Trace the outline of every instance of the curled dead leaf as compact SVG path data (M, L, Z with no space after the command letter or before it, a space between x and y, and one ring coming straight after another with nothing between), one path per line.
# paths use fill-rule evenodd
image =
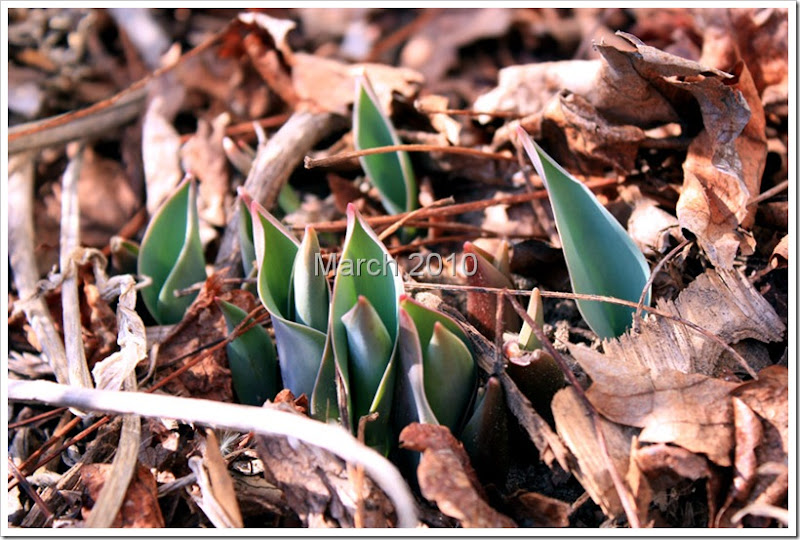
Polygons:
M400 434L400 443L403 448L423 452L417 470L420 488L424 497L437 505L443 513L458 520L464 528L480 527L507 528L516 526L513 520L491 508L486 501L484 493L462 444L454 437L446 427L427 424L412 423L405 427Z

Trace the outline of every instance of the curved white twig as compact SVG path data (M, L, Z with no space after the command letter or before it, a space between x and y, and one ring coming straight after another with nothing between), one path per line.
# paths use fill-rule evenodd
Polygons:
M276 409L272 406L256 407L205 400L136 392L107 391L73 387L46 381L9 380L7 388L9 400L36 402L118 414L133 414L156 418L166 417L216 427L222 427L243 432L251 431L264 435L275 435L291 437L327 450L352 463L360 464L392 501L397 514L399 527L416 527L418 522L415 502L407 484L397 469L380 454L362 444L343 428L333 424L325 424L299 415Z

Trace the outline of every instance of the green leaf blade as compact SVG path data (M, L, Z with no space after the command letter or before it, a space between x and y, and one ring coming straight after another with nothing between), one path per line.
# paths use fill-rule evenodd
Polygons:
M649 267L643 255L620 224L597 200L588 188L570 175L532 140L523 129L519 128L518 135L537 171L544 181L549 194L573 289L575 293L607 296L637 302L649 278ZM633 308L605 302L577 300L579 309L590 328L602 338L613 338L623 334L632 323ZM650 295L649 290L644 303L649 305Z
M259 325L255 325L230 342L226 348L234 388L241 403L260 407L268 399L274 399L278 389L277 380L278 374L275 347L264 328ZM232 332L247 316L246 312L233 304L219 299L215 302L222 312L225 319L228 332Z
M306 232L294 261L293 270L293 296L296 321L323 332L327 331L329 304L329 286L321 263L319 242L313 227L306 227Z
M148 309L159 324L174 324L181 320L186 310L194 300L198 292L178 297L173 292L206 280L205 259L199 235L199 222L196 203L196 187L193 181L187 180L175 191L153 217L146 231L139 251L138 266L138 274L149 276L152 280L152 284L141 291L142 297Z
M417 185L407 151L361 156L359 160L365 172L380 193L381 200L388 213L395 214L413 210L417 207ZM353 118L354 145L357 150L402 144L391 122L381 109L376 95L367 77L364 75L357 78Z
M435 322L431 339L423 354L425 391L430 406L440 423L447 426L454 433L458 433L460 425L474 392L477 376L475 364L471 352L459 338L440 323Z

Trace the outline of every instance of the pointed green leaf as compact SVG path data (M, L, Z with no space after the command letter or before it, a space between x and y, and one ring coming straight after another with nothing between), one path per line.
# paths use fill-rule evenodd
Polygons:
M413 422L417 422L438 425L439 423L429 404L425 393L423 356L417 326L409 313L405 308L401 308L399 315L400 319L399 347L398 354L400 362L397 387L395 396L396 402L393 408L395 429L398 433L406 426ZM400 304L407 303L405 299ZM430 327L432 335L432 323Z
M472 414L462 431L460 438L478 474L489 481L497 479L504 480L508 469L509 457L508 426L508 417L501 383L495 375L487 380L486 386L480 391Z
M144 236L140 249L138 261L138 274L149 276L153 283L141 290L142 297L148 309L159 324L174 324L181 320L186 310L196 297L198 292L176 298L174 292L206 280L204 252L199 235L199 223L196 202L196 187L193 181L185 180L151 219Z
M289 389L297 397L303 394L310 398L313 393L319 369L327 338L326 334L310 327L273 315L272 319L281 370L281 374L284 387Z
M392 344L392 351L376 394L373 398L369 412L379 412L378 420L367 425L366 441L383 451L388 451L388 424L394 380L394 359L397 347L398 327L398 300L403 291L403 285L396 263L372 230L362 219L351 203L347 209L348 225L343 249L339 260L333 289L330 319L330 333L337 369L342 378L344 395L341 400L347 407L348 424L355 430L359 418L354 418L352 394L358 390L352 384L352 371L348 365L349 351L346 329L342 317L354 307L360 296L364 296L372 306L386 329ZM381 365L386 362L385 358L374 356L372 361ZM358 398L355 402L362 402L367 399Z
M417 207L417 186L408 154L403 152L367 155L359 158L362 168L378 190L384 207L391 215L413 210ZM391 122L381 109L379 101L365 73L356 80L356 95L353 114L353 131L355 148L359 150L401 144Z
M242 259L242 263L245 276L250 276L255 266L256 255L253 238L253 225L250 207L252 200L250 196L241 186L238 191L239 197L239 240Z
M544 182L549 194L574 293L610 296L637 303L651 272L644 256L619 223L598 201L588 188L568 173L536 144L523 129L519 127L518 135L537 171ZM633 308L602 302L579 300L577 304L586 322L597 335L603 338L613 338L623 334L632 323ZM644 304L649 304L650 296L649 290Z
M393 344L386 329L376 311L364 296L359 296L355 305L341 319L346 330L349 353L349 362L350 384L353 397L354 414L356 418L368 414L372 402L391 356Z
M410 413L398 414L396 428L400 430L411 421L448 425L454 433L467 408L475 389L477 374L469 340L459 325L447 315L430 309L405 295L400 299L401 331L404 324L414 326L405 329L401 344L402 377L398 387L398 395L403 407L416 412L416 418Z
M227 355L231 372L233 385L240 402L247 405L262 406L267 399L273 399L277 393L278 387L277 381L278 375L275 347L265 329L259 325L255 325L230 342L226 347ZM236 326L246 318L247 313L235 305L217 298L216 302L224 316L228 332L232 332Z
M541 329L544 323L544 314L543 305L540 292L538 287L534 287L530 298L527 310L528 314ZM528 351L532 351L541 348L542 344L533 331L528 323L523 321L522 328L519 335L518 341L521 348Z
M250 211L252 217L254 245L258 270L258 294L263 304L270 313L274 328L282 379L285 386L296 396L303 394L312 398L326 343L327 328L320 330L295 321L294 312L292 268L300 249L299 243L284 226L258 203L251 200Z
M289 231L273 216L256 201L251 201L250 210L253 223L253 234L254 246L258 268L258 293L267 310L272 314L288 320L293 320L291 316L294 307L290 304L293 262L299 250L299 243Z
M423 353L425 390L430 406L440 423L450 428L451 432L458 433L462 419L474 393L477 376L475 364L471 352L458 337L437 321L433 328L433 334L427 348Z
M322 266L317 260L320 255L320 248L316 233L312 227L308 225L304 237L294 261L293 272L293 296L296 321L323 332L327 332L329 304L329 286Z
M495 257L471 242L465 242L464 246L465 258L465 264L472 273L467 276L467 282L470 286L515 289L508 270L507 244L501 243L498 250L499 256ZM472 323L483 333L490 337L494 336L497 317L497 297L496 293L467 292L467 313ZM503 327L507 331L514 332L519 329L520 321L518 315L508 306L504 311ZM505 256L501 255L505 250Z

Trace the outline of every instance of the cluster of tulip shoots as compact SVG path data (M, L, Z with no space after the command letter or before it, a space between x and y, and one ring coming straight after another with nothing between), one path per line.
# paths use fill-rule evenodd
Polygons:
M385 454L395 447L399 432L412 421L443 425L462 440L473 458L491 449L505 420L504 399L499 381L493 376L480 388L471 343L456 320L407 296L399 272L361 273L341 271L372 260L395 263L380 240L351 204L347 210L347 229L332 287L321 268L320 243L312 225L307 227L301 242L245 191L240 188L240 244L245 275L257 275L257 294L271 317L276 344L261 325L253 325L226 346L235 393L241 403L260 406L283 388L309 397L311 416L324 422L338 422L356 433L363 418L364 442ZM574 292L615 297L636 302L649 278L649 265L625 231L584 185L569 175L520 129L518 135L549 193ZM196 294L177 296L174 292L205 280L204 257L200 240L194 181L184 181L151 220L138 253L138 273L152 280L142 291L143 301L159 325L179 322ZM544 350L530 326L508 310L504 326L509 372L539 412L549 417L549 400L565 380L554 361ZM416 207L417 191L410 160L405 151L360 157L389 214L408 211ZM399 139L365 75L357 80L353 119L355 144L358 149L399 144ZM613 338L625 332L632 322L633 309L615 304L580 299L577 306L588 324L601 338ZM491 254L468 242L464 250L476 255L477 270L467 283L490 287L513 289L505 242L496 254ZM468 310L494 332L495 296L469 293ZM230 332L248 316L238 307L218 299ZM527 312L539 327L544 322L541 295L534 287Z

